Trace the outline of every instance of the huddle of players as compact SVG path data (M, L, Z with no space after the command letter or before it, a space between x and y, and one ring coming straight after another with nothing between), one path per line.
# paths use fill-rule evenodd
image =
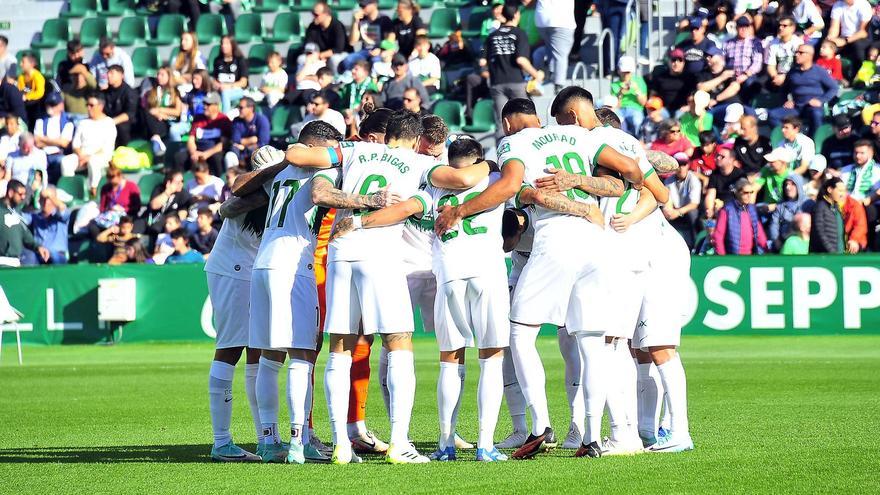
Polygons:
M417 152L423 132L419 116L406 112L388 114L383 143L344 142L316 121L305 127L298 143L284 152L265 146L253 156L255 171L239 178L221 213L227 218L217 244L223 253L206 266L219 342L209 381L215 461L327 462L327 453L308 427L312 377L320 337L312 226L320 223L321 207L337 209L327 263L327 315L323 328L331 340L324 380L334 445L329 460L335 463L357 462L347 427L352 353L362 335L381 334L392 432L385 459L392 463L428 463L410 442L408 431L415 393L411 300L431 312L440 350L438 393L440 440L431 460L455 460L455 428L463 378L464 348L477 345L479 361L477 461L507 460L497 447L517 448L512 457L526 459L558 444L549 423L543 367L534 344L541 324L557 324L574 393L570 393L578 457L636 453L643 450L678 451L694 448L687 429L684 371L676 353L682 317L662 296L684 287L690 260L683 242L656 209L669 196L637 141L616 128L600 127L589 92L572 86L559 93L551 110L560 125L542 128L531 100L510 100L501 114L506 136L497 147L501 170L482 159L482 149L475 140L458 139L449 146L449 165ZM233 444L230 433L232 373L243 348L248 347L246 387L260 443L256 457ZM278 375L287 355L291 441L283 444L278 431ZM493 437L503 394L507 396L516 431L496 447ZM416 282L425 266L401 261L404 248L428 254L436 285ZM601 418L607 402L612 428L611 439L600 439ZM671 422L668 432L657 425L664 395ZM503 251L514 249L514 264L509 291ZM525 436L525 406L532 415L532 431ZM249 318L238 308L248 293L250 302ZM577 409L584 411L586 423L581 436ZM437 292L432 309L424 293ZM630 338L638 360L638 373L630 351ZM265 223L252 225L263 208ZM509 200L517 207L504 211Z

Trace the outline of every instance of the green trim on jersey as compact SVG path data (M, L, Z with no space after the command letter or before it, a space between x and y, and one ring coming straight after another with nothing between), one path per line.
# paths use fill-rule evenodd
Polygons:
M438 164L430 169L427 174L426 177L426 181L429 186L436 187L432 182L431 180L431 176L436 169L443 166L445 166L441 164ZM425 208L425 211L427 211L427 208Z
M500 165L499 169L504 167L505 166L510 162L516 160L514 161L519 161L519 162L524 164L524 161L518 158L512 157L507 159Z
M592 160L592 163L594 167L598 165L598 160L597 162L598 157L602 151L607 145L608 144L604 143L599 146Z
M624 212L623 207L630 194L631 194L633 190L628 183L626 189L624 192L618 199L616 203L615 210L615 214L623 214L627 215L632 212Z
M416 196L412 196L408 199L415 199L421 204L422 208L422 216L423 218L428 211L428 206L423 198L417 195ZM414 217L415 215L416 214L412 215Z
M331 183L334 187L336 183L337 182L326 175L320 174L316 174L312 177L316 178L320 178L325 180Z
M521 193L525 190L530 188L534 189L531 185L527 184L523 184L520 189L519 189L515 195L514 199L514 203L517 208L522 208L525 206L521 203L520 199Z
M656 172L657 171L653 168L652 168L645 172L643 177L646 179Z

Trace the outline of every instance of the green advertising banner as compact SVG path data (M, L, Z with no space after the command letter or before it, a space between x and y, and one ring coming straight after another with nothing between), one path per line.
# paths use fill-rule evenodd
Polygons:
M112 331L117 341L210 341L215 334L203 265L120 265L71 265L0 270L0 284L12 305L25 315L19 322L0 324L4 341L11 341L17 328L24 342L42 344L94 343L107 341ZM740 334L765 335L790 334L880 333L880 255L836 256L768 256L749 257L697 257L692 260L692 286L682 294L670 294L670 304L683 304L690 318L683 332L687 334ZM112 314L129 312L134 314L120 317ZM116 322L120 318L133 320L124 323ZM104 301L98 301L101 290Z

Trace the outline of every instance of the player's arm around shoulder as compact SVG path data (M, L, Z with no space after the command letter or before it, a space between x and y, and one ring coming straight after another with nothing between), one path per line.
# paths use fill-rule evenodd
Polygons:
M337 222L331 235L331 241L354 230L382 227L401 223L411 216L420 217L428 211L428 205L425 199L420 194L404 201L383 208L363 215L355 215L342 219Z
M658 203L651 192L646 188L640 191L639 198L632 212L628 214L617 214L613 215L610 224L613 229L618 232L624 232L632 225L643 220L655 210L657 209Z
M472 188L478 184L492 171L498 169L492 161L483 161L466 167L457 168L447 165L437 165L430 170L427 175L427 181L429 185L440 188L455 190L464 190Z
M591 176L580 175L554 168L546 169L550 175L537 179L536 184L539 189L544 192L563 192L575 188L590 194L602 197L620 197L625 191L624 182L617 177L613 176L611 171L603 167L597 167L597 176Z
M529 186L524 186L518 195L518 204L526 205L532 204L564 214L581 217L597 225L601 228L604 228L604 218L600 210L596 205L572 201L564 195L558 192L554 192L542 191Z
M519 192L523 182L525 167L521 160L514 158L503 161L500 177L489 185L486 189L473 198L458 206L444 206L439 210L435 223L435 232L441 236L463 218L495 207L502 204Z
M598 150L593 160L594 164L603 166L619 173L637 189L641 189L644 181L644 176L636 161L630 157L626 156L609 146L603 144Z
M267 145L257 150L252 156L252 163L254 170L238 176L232 186L231 191L234 196L241 197L249 195L255 192L265 183L273 178L279 172L288 166L288 162L285 159L285 153L271 146Z
M258 191L243 197L238 197L234 196L225 201L220 207L219 212L220 216L225 219L229 218L233 218L265 205L268 204L268 196L264 191Z
M336 187L337 183L336 176L338 169L334 169L330 172L323 172L316 174L312 180L311 201L318 206L339 209L352 209L381 208L400 202L400 196L390 191L386 187L370 194L354 194L345 192Z

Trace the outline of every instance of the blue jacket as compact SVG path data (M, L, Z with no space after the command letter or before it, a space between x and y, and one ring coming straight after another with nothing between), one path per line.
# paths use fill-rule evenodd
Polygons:
M785 180L783 184L783 193L784 195L785 184L792 181L797 187L797 196L793 199L786 199L777 203L774 211L771 216L769 225L768 240L776 250L780 249L786 238L790 233L794 217L798 213L802 211L805 198L803 191L804 178L796 174L791 174Z
M816 65L814 65L805 71L797 66L793 67L786 77L786 89L793 97L794 103L798 106L807 105L810 99L817 98L827 104L837 93L839 86L837 82L833 80L826 70Z
M254 119L249 122L240 117L236 118L233 122L232 127L232 143L239 143L243 138L256 136L258 139L257 148L268 144L270 139L271 124L266 116L260 113L255 113Z

